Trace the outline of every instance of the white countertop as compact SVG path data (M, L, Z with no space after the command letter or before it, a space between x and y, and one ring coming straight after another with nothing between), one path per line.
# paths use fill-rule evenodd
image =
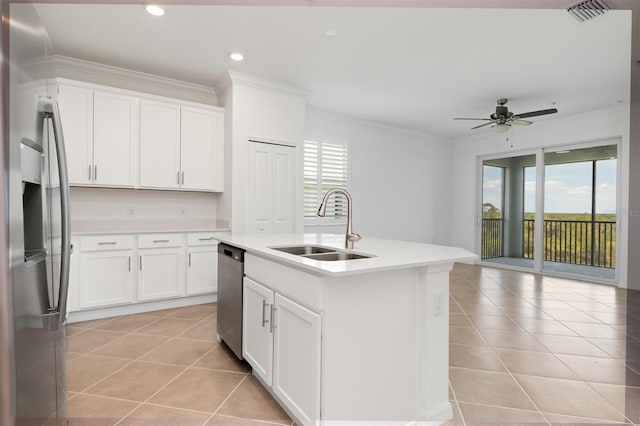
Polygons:
M364 237L361 241L355 243L353 250L344 250L344 234L261 234L259 235L240 235L219 237L220 241L245 250L249 253L285 264L317 274L332 276L350 275L378 271L401 269L451 263L458 261L474 261L478 256L462 248ZM271 249L272 246L288 246L291 245L314 245L335 248L340 250L374 256L370 258L342 261L319 261Z
M191 218L192 219L173 219L154 218L152 219L104 219L100 220L86 219L72 220L71 225L71 234L76 235L119 234L156 233L172 233L201 232L218 232L229 231L228 222L223 220Z

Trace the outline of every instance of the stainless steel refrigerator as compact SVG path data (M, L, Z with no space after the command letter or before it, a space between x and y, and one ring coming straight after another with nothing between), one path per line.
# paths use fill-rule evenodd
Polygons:
M57 105L49 93L47 69L48 36L35 10L30 4L12 4L9 10L9 95L8 176L8 211L9 259L9 296L0 302L0 309L11 313L7 345L0 350L8 352L10 377L9 416L16 425L28 425L55 424L66 415L65 366L65 322L70 254L71 250L67 175L63 136Z

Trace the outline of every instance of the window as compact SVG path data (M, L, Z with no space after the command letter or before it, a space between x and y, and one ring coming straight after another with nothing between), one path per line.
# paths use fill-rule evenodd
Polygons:
M336 188L347 189L348 152L345 145L311 141L305 141L304 146L304 211L305 219L309 220L317 217L317 211L323 196L329 189ZM327 207L325 217L329 220L344 219L347 214L346 198L341 194L336 194L331 198Z

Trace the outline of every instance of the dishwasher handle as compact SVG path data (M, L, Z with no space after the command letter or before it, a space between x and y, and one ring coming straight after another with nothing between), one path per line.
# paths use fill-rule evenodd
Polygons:
M218 252L219 256L227 257L235 261L243 263L244 261L244 256L245 250L222 243L218 245Z

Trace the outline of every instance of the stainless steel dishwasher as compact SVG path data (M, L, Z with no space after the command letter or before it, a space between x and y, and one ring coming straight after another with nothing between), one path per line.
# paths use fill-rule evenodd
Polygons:
M218 247L218 271L217 332L219 341L224 341L239 359L243 359L242 352L242 334L243 300L244 256L245 251L241 249L222 243Z

